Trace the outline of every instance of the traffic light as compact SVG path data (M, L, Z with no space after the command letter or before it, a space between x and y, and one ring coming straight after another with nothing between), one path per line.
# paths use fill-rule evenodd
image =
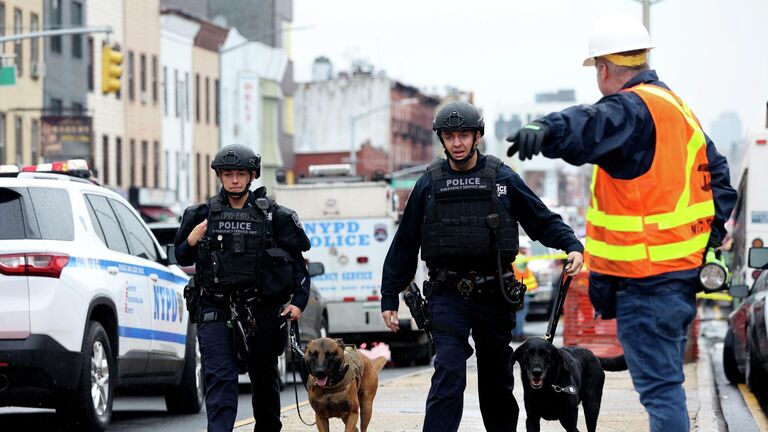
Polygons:
M112 92L117 93L121 90L121 81L122 69L121 65L123 61L124 55L111 46L105 45L102 50L102 92L105 94Z

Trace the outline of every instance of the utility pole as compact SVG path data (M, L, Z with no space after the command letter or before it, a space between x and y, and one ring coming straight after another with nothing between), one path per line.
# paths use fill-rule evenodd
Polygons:
M650 34L650 7L664 0L634 0L642 4L643 10L643 23Z

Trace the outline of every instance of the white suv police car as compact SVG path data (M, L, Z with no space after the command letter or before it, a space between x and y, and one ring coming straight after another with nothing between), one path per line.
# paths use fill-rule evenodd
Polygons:
M110 421L114 388L124 386L152 387L164 394L168 411L194 414L201 409L203 398L201 362L194 326L189 323L182 294L188 278L177 266L169 265L164 251L136 212L121 196L82 177L88 172L84 161L69 161L28 172L0 174L0 406L54 407L79 430L104 430ZM42 173L43 170L69 173Z

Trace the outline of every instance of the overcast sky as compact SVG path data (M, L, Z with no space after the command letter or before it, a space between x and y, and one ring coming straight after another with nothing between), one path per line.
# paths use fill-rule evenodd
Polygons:
M476 102L484 111L487 121L495 121L497 105L533 102L534 93L573 87L579 102L595 102L600 96L595 83L594 68L582 67L592 26L600 16L618 11L642 18L641 4L631 0L294 0L294 27L312 26L292 32L292 51L297 82L311 80L311 64L315 57L323 55L331 59L335 71L348 70L352 58L365 58L378 70L385 70L390 77L418 87L442 87L448 85L475 92ZM664 0L651 7L651 36L657 47L652 53L651 65L665 82L686 101L701 120L706 131L722 111L738 111L745 129L764 126L768 87L768 0Z

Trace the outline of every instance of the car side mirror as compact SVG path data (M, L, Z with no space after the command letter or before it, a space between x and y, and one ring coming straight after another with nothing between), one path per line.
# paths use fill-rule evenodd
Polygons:
M310 277L318 276L324 274L324 271L325 272L323 263L319 262L309 262L307 265L308 272Z
M737 298L744 298L748 296L749 292L749 286L745 284L740 284L738 285L732 285L729 289L729 293L732 297Z
M749 250L749 267L756 269L762 269L768 267L768 247L751 247Z
M168 263L171 265L177 265L178 263L175 256L175 245L171 244L167 245L166 246L166 252Z

